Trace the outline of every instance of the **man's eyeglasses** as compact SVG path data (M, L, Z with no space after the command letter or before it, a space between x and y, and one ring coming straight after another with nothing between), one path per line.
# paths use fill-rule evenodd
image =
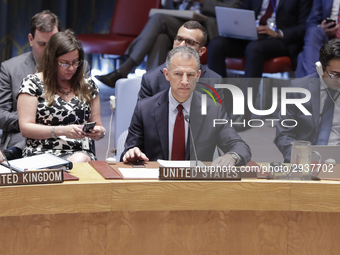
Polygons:
M71 65L75 68L79 67L82 63L82 60L78 60L80 61L77 61L73 63L69 64L70 63L62 63L58 62L59 66L64 69L68 69Z
M324 68L331 80L332 79L339 79L340 77L340 73L334 74L330 74L326 68L325 66Z
M191 47L195 46L195 44L201 45L200 44L200 43L195 41L195 40L190 39L186 39L180 36L175 36L174 40L180 43L183 41L185 41L185 44L188 46L193 46Z

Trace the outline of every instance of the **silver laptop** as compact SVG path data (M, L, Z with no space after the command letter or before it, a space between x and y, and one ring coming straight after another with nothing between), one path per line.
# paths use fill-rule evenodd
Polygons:
M222 7L216 6L215 8L216 12L216 16L219 35L224 37L228 37L240 39L251 40L257 40L258 36L256 26L255 15L254 11L250 10L237 9L233 8Z
M322 163L326 162L324 161L330 158L335 160L338 165L340 162L340 146L334 145L335 146L325 145L312 145L311 148L312 151L316 151L320 153L321 157L321 163ZM317 159L316 155L312 154L312 161L317 161Z

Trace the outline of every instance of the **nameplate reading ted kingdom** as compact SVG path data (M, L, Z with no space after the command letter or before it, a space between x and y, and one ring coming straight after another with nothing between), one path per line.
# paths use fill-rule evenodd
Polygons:
M48 170L46 171L31 171L16 173L0 174L0 186L22 185L39 184L61 183L64 181L63 174L63 170Z
M239 169L235 167L223 167L201 166L195 167L159 167L159 179L162 180L241 180L241 175Z

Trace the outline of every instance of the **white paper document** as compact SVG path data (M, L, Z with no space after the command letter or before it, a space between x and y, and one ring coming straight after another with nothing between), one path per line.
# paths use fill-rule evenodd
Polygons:
M124 179L159 179L159 168L118 168L118 169L121 173L123 175Z
M11 173L10 169L4 166L0 165L0 174L2 174Z
M183 161L161 160L160 159L156 161L158 162L160 166L167 167L192 167L196 166L196 161L192 161L186 160ZM205 166L201 161L197 161L197 165L200 166Z

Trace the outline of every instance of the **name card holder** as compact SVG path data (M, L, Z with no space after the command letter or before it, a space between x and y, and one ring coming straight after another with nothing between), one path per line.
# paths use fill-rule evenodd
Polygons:
M240 169L235 167L210 167L204 166L202 167L199 166L195 167L159 167L159 180L241 180L241 176Z
M29 171L13 173L0 174L0 186L24 185L37 184L41 184L60 183L64 182L63 170L57 169L59 170L49 170L33 171Z

